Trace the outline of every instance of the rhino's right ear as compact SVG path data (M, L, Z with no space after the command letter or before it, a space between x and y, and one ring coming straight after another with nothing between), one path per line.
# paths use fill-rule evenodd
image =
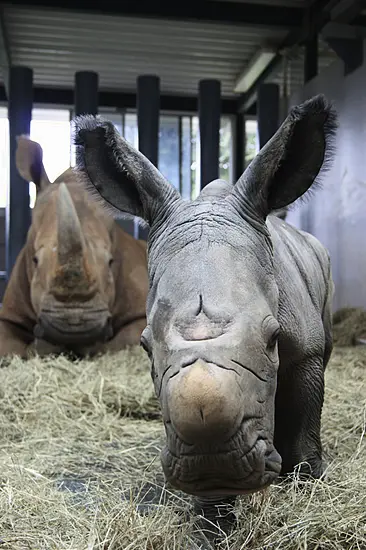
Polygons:
M50 181L45 170L43 163L43 152L39 143L32 141L27 135L21 135L16 138L17 142L16 157L16 167L21 176L27 181L35 183L38 192L44 190L50 183Z
M138 216L150 225L161 213L165 215L168 209L177 201L181 200L180 195L153 164L122 137L111 122L105 121L98 116L84 115L76 117L73 121L74 127L74 142L76 146L76 163L78 172L82 174L88 189L93 192L97 192L112 209L122 213Z

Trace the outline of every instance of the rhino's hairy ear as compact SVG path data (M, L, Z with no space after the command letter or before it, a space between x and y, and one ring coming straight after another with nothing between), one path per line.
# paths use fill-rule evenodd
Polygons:
M281 209L291 204L319 183L319 178L329 167L333 157L334 149L334 142L337 126L337 113L323 95L318 95L300 105L293 108L279 129L261 150L253 160L234 187L233 195L256 212L261 217L265 217L274 210Z
M43 150L39 143L33 141L26 135L21 135L16 137L17 145L15 156L16 156L15 160L17 169L22 178L28 182L32 182L36 185L37 192L44 190L50 183L50 181L45 170L43 163Z
M127 214L138 217L151 225L156 217L163 213L176 201L182 199L176 190L150 161L119 134L114 125L98 116L83 115L74 118L74 143L76 147L76 167L78 172L82 177L89 191L102 197L113 214Z

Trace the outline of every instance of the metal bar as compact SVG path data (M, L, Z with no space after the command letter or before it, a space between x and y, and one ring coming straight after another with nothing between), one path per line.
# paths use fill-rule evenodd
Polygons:
M10 49L7 32L4 13L4 9L2 5L0 5L0 61L2 69L3 79L6 95L7 99L9 96L9 71L12 64L11 54Z
M179 173L179 192L182 193L183 183L183 176L182 157L183 159L182 150L182 142L183 138L182 131L182 117L180 114L178 117L178 134L179 138L178 143L178 151Z
M244 170L245 158L245 143L246 139L245 134L245 117L241 114L237 114L235 118L235 128L234 133L235 137L234 150L234 166L235 182L239 179L242 174Z
M192 185L192 181L193 177L192 172L193 172L192 168L193 150L193 117L189 117L189 122L190 120L189 126L190 126L189 130L190 136L190 162L191 166L190 175L190 199L192 199L192 190L193 192Z
M159 129L160 99L160 78L154 75L143 75L138 77L137 82L137 114L138 134L139 150L156 166L158 166L158 159L159 143L158 145Z
M80 71L75 73L75 116L84 114L97 115L98 111L98 75L96 72L88 71Z
M305 45L304 68L304 81L305 83L311 80L317 76L318 72L318 36L316 33Z
M268 142L278 129L279 125L279 116L280 96L278 84L269 83L260 85L258 91L258 122L259 144L260 149Z
M74 103L74 89L34 87L34 104L71 106L73 109ZM161 112L183 113L187 114L191 113L194 114L198 112L198 98L191 96L167 95L160 95L160 108ZM136 93L99 91L99 110L103 107L109 108L126 109L136 110ZM237 98L223 98L221 102L223 115L232 115L237 113ZM6 102L7 98L4 87L0 84L0 102Z
M201 189L210 182L219 177L219 146L220 140L221 96L221 83L217 80L201 80L199 83L199 117L200 139L201 174L201 181L200 185Z
M227 24L242 25L255 25L269 27L278 27L286 29L297 27L301 25L303 8L299 7L277 6L269 4L263 5L256 3L239 3L223 1L197 0L193 2L153 2L149 0L141 0L133 2L117 2L113 0L105 0L101 2L91 2L87 0L37 0L33 1L20 0L12 1L12 5L18 5L94 13L106 15L152 18L183 21L215 22Z
M30 127L32 114L33 96L33 70L27 67L15 66L10 68L8 113L9 125L10 159L10 181L6 211L6 265L7 277L9 278L17 257L26 241L27 233L31 223L31 212L29 202L29 183L22 178L17 170L15 160L16 144L16 137L22 134L30 134Z

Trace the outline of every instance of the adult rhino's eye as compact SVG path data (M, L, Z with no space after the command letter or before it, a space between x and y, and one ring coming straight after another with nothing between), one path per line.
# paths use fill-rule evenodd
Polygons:
M38 262L38 257L36 256L35 255L32 259L32 261L34 265L34 266L38 266L39 260Z
M112 268L113 262L114 264L114 259L112 258L111 257L108 264L110 268L111 266Z
M273 351L275 347L278 340L278 338L280 334L280 328L277 328L273 333L270 338L267 344L267 349L271 351Z

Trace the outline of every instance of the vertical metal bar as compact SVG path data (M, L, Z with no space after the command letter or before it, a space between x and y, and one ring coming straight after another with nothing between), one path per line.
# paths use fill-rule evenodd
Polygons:
M91 71L80 71L75 73L75 96L74 100L75 104L75 116L85 114L98 115L98 74Z
M190 174L190 197L192 200L192 182L193 178L192 173L192 169L193 149L193 115L191 115L190 117L189 115L189 120L190 144L190 167L191 165Z
M304 67L304 83L306 83L318 75L318 36L316 33L310 40L306 42L305 46Z
M160 81L159 77L152 75L143 75L138 77L137 82L137 112L138 134L139 150L156 166L158 166L158 162L159 142L158 144L159 128L160 100Z
M235 137L234 148L234 166L235 182L239 179L242 174L244 170L245 156L245 118L242 114L238 113L235 118L234 139Z
M6 264L7 278L9 278L17 257L25 243L31 222L31 215L29 191L29 183L20 176L16 167L15 156L17 143L15 138L22 134L30 135L33 101L33 72L31 68L20 66L14 66L10 68L9 85L8 117L9 121L10 167L10 178L6 211Z
M258 110L257 115L258 122L259 144L260 149L270 140L279 127L279 112L280 102L279 85L271 83L267 83L260 86L258 92L258 97L257 106Z
M121 126L122 136L125 137L125 114L124 110L121 114Z
M219 177L219 156L220 134L221 102L221 83L217 80L201 80L199 83L199 114L201 173L200 185L201 189L210 182Z
M179 167L179 189L180 193L182 193L183 185L183 168L182 164L183 158L183 145L182 140L183 142L182 121L182 115L178 115L178 127L179 143L178 147L179 147L178 151Z

